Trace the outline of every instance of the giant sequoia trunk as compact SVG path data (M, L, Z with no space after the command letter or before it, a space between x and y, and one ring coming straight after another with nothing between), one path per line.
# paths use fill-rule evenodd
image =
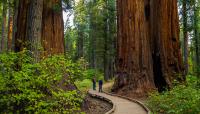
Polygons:
M30 5L28 15L28 26L26 35L28 39L28 41L30 44L28 48L32 51L33 55L34 58L37 63L40 59L41 55L40 56L42 46L41 43L41 38L42 22L42 18L43 4L43 0L34 0L30 2Z
M42 20L42 43L45 53L46 51L45 55L54 54L64 53L64 24L62 16L62 13L61 0L44 0L44 6Z
M64 53L64 26L62 17L61 0L37 0L33 1L27 0L20 0L19 3L17 15L17 24L16 26L17 30L15 34L15 41L14 39L15 45L15 51L17 52L23 50L23 48L27 48L34 52L34 56L37 57L36 59L40 58L38 52L38 50L42 50L40 49L40 45L44 52L43 56L45 56L55 54Z
M164 90L165 87L170 87L173 79L177 78L177 76L181 71L181 59L179 47L179 31L177 9L176 0L118 0L117 4L118 14L118 39L117 72L117 76L112 90L120 94L127 95L131 97L138 96L143 96L148 92L156 88L160 91Z

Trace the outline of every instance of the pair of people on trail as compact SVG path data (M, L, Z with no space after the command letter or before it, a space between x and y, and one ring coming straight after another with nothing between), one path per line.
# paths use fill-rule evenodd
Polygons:
M99 86L99 92L103 92L102 89L103 84L103 80L99 80L98 82ZM93 90L96 90L96 79L94 78L92 79L93 85Z

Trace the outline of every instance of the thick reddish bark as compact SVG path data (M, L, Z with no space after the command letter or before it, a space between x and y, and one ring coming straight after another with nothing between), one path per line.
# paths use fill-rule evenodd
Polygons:
M26 37L27 23L28 25L27 20L28 18L27 17L29 4L29 0L19 0L18 13L17 12L18 16L17 14L16 26L15 24L17 30L16 30L15 34L15 38L14 42L15 48L14 47L15 52L19 52L19 51L23 50L23 48L27 47L27 41L28 41Z
M37 45L41 44L44 50L44 56L52 55L55 54L64 53L64 26L62 16L61 0L44 0L43 3L43 8L41 5L41 1L37 1L37 4L32 4L32 7L30 0L20 0L19 3L17 19L17 31L15 34L15 51L21 51L25 47L29 49L30 49L30 43L33 45ZM31 52L37 50L35 46L34 48L31 48ZM42 8L43 10L38 11ZM39 8L38 9L34 9L37 8Z
M38 62L40 60L41 56L42 47L41 42L41 38L42 24L42 20L43 4L43 0L34 0L30 2L30 5L28 15L28 26L26 35L28 39L28 41L30 44L28 48L28 49L32 51L32 54L35 59L35 62Z
M13 19L12 14L9 13L8 27L8 35L7 48L8 51L11 51L12 47L12 39L13 25Z
M61 0L54 0L48 1L50 0L44 0L43 14L42 23L42 43L45 53L46 51L45 55L54 54L64 53L64 25L62 15Z
M117 4L118 12L118 49L117 78L114 86L113 91L118 91L118 93L126 95L135 96L139 96L155 88L154 84L153 75L152 57L151 56L150 44L149 33L148 22L145 17L145 1L143 0L118 0Z
M177 0L152 0L151 5L152 3L151 9L152 13L151 20L151 36L154 41L154 43L153 41L154 46L153 50L154 54L158 55L160 59L161 69L162 75L161 73L159 77L163 77L165 81L167 86L171 86L174 79L178 79L182 80L183 78L182 73L183 69L182 62L180 47L179 34L179 22L177 6ZM158 83L160 82L155 82Z
M180 51L179 38L179 30L177 8L177 0L118 0L117 4L118 14L118 52L117 77L114 85L112 89L120 94L127 95L131 97L138 96L142 96L153 89L157 88L160 92L161 91L171 86L172 81L177 78L182 79L182 64Z

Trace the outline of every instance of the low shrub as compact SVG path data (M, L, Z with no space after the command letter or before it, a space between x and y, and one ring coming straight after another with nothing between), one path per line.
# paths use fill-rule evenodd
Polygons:
M27 51L23 51L19 53L9 53L1 54L0 59L0 113L70 113L68 114L75 113L80 113L80 106L82 102L83 98L81 94L76 90L69 87L73 87L73 83L77 77L84 75L81 73L80 66L72 62L71 60L67 59L63 56L53 56L46 59L38 63L33 63L32 57L28 56Z
M200 90L197 86L197 78L193 76L188 76L187 79L187 83L186 85L182 85L180 84L174 87L172 90L161 93L157 93L157 92L150 94L150 96L147 102L147 104L154 113L159 114L199 114L200 110Z
M83 92L87 92L90 87L91 89L92 85L92 80L88 79L84 79L83 81L76 81L75 83L79 90Z

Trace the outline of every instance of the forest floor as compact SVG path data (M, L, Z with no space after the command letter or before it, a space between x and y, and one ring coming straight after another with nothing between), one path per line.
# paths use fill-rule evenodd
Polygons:
M86 98L87 107L86 105L87 108L84 108L83 111L87 113L85 114L104 114L110 110L112 109L112 105L110 104L105 101L99 100L101 99L94 98L88 95Z

